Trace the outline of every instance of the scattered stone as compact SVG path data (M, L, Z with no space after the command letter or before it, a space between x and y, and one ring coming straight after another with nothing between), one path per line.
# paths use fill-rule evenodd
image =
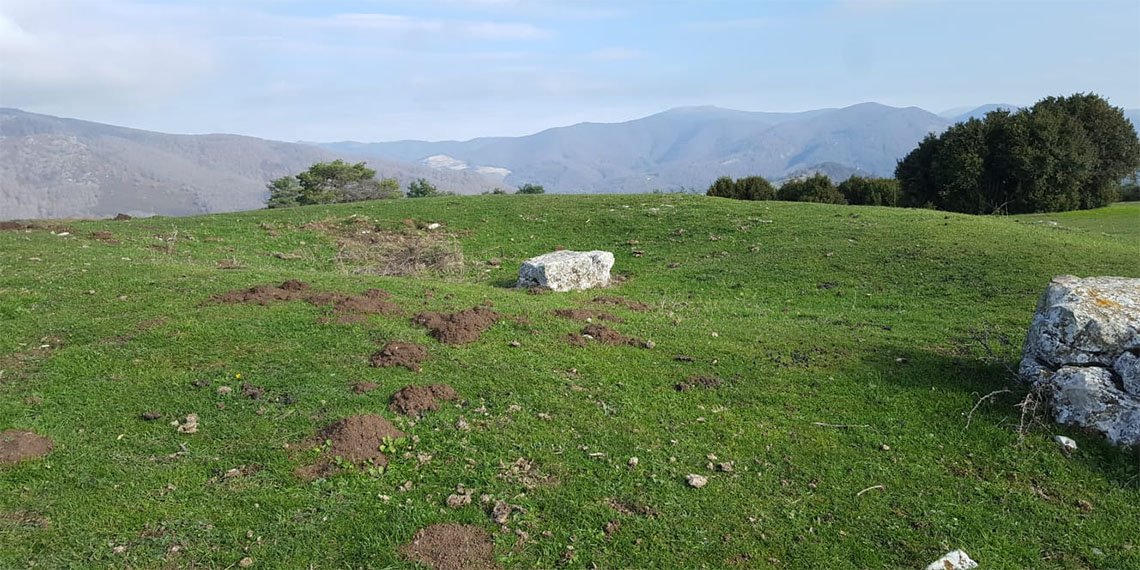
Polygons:
M501 317L500 313L484 307L474 307L474 308L454 313L422 313L413 319L414 323L425 327L430 330L433 337L442 342L455 345L469 343L478 339L482 333L491 328Z
M449 496L446 502L447 506L451 508L459 508L471 504L474 491L473 489L465 489L461 487L457 489L457 493Z
M227 395L233 392L232 387L228 386L221 386L216 389L216 393L219 395Z
M242 568L248 568L254 565L254 560L250 557L244 557L239 561L238 566Z
M143 420L150 421L161 419L163 416L160 412L154 411L148 411L141 414L141 417Z
M688 474L686 478L687 484L691 487L699 489L704 487L708 483L708 479L706 477L696 474Z
M717 464L717 470L721 472L732 472L734 469L734 462L722 462Z
M639 463L639 458L635 456L631 457L628 461L628 465L631 469L637 467Z
M878 448L882 451L890 451L891 448L887 445L885 444L881 444Z
M458 393L447 384L433 384L426 386L406 386L393 395L389 408L392 411L403 415L414 416L420 416L427 411L440 410L440 400L446 401L459 398Z
M517 287L526 289L538 287L561 292L607 286L610 282L610 271L614 264L614 257L611 252L601 251L580 252L567 250L562 250L538 256L527 260L520 266Z
M490 515L493 522L500 525L505 525L509 520L510 515L514 509L514 507L504 501L498 499L492 509Z
M371 365L375 367L403 366L409 370L417 372L422 371L422 367L419 363L427 358L427 348L416 344L398 341L391 341L371 357Z
M54 443L50 438L38 435L34 431L10 429L0 433L0 465L18 463L24 460L44 457L54 449Z
M1140 278L1059 276L1053 279L1040 299L1024 345L1020 376L1045 394L1057 422L1100 431L1112 443L1123 446L1140 444L1140 355Z
M520 456L513 462L507 464L500 462L499 478L509 483L520 485L529 490L541 486L557 485L558 481L555 477L540 470L534 462Z
M196 433L198 428L198 418L197 414L192 413L187 415L184 421L178 426L177 431L180 433Z
M1056 435L1053 440L1059 444L1064 452L1071 453L1077 450L1077 443L1073 439L1060 435Z
M436 570L490 570L498 568L493 556L493 543L490 533L476 526L451 523L437 523L421 529L415 534L411 541L400 549L401 554L410 560L422 563Z
M953 550L934 562L927 566L925 570L970 570L978 567L978 563L973 560L962 550Z

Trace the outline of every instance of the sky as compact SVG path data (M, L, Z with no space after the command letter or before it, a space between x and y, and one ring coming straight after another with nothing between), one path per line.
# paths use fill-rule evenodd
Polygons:
M407 0L403 1L199 0L0 0L0 106L173 133L227 132L288 141L462 140L482 136L515 136L585 121L616 123L680 106L707 105L754 111L796 111L873 101L898 107L917 106L935 112L990 103L1028 105L1045 96L1094 91L1125 109L1140 107L1140 1L989 0L667 1Z

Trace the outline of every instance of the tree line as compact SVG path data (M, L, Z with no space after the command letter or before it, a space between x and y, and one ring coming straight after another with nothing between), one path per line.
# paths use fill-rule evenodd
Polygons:
M1075 94L1068 97L1048 97L1027 108L1011 111L1000 109L955 125L940 134L930 134L896 166L894 179L853 176L837 186L822 174L787 182L777 188L758 175L737 179L721 177L708 188L707 195L750 200L779 200L930 208L974 214L1051 212L1102 207L1120 199L1139 199L1140 193L1136 172L1140 169L1140 140L1133 125L1125 117L1122 111L1096 94Z
M295 175L281 177L270 182L267 186L269 193L267 208L278 208L320 204L330 204L383 199L453 196L454 192L442 191L424 177L408 182L406 192L401 192L399 181L393 178L376 179L376 170L367 167L365 162L351 164L339 159L330 162L317 162L305 171ZM517 189L517 194L541 194L545 192L543 185L525 184ZM508 194L501 187L483 194Z

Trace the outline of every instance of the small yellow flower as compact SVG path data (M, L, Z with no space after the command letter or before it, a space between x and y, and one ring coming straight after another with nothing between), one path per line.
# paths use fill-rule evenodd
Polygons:
M240 379L242 375L239 373L238 373L234 375L236 379Z

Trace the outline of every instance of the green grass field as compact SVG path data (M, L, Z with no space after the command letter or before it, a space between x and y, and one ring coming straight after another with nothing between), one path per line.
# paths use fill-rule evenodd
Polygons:
M1094 210L1073 211L1059 213L1022 215L1010 217L1025 223L1038 223L1052 226L1051 222L1055 222L1058 228L1104 234L1131 239L1133 243L1140 243L1140 202L1117 203L1106 208Z
M0 568L236 568L244 557L255 568L418 568L398 551L421 527L442 522L473 524L492 533L496 563L505 568L921 568L950 549L963 548L986 569L1063 568L1140 569L1140 456L1039 417L1019 444L1020 393L1002 362L1015 364L1037 297L1056 274L1140 276L1137 204L1053 217L1061 226L916 210L727 200L685 195L495 196L404 200L194 217L68 222L65 237L44 229L0 232L0 429L30 429L55 440L50 456L0 467ZM431 232L406 229L403 219L439 223L465 256L461 276L377 277L359 273L323 227L367 227L411 239ZM405 431L384 473L355 469L307 482L293 471L319 452L306 443L323 425L362 412L383 415ZM510 288L522 260L557 248L611 250L623 282L604 291L535 295ZM211 304L211 295L293 279L327 291L387 290L402 312L353 324L321 323L330 310L299 301L252 304ZM583 308L598 294L645 302L650 311L601 306L625 320L612 328L656 343L654 348L565 344L565 337L586 325L549 314L554 309ZM506 317L474 342L454 347L438 342L411 321L420 311L455 311L489 302ZM388 410L389 398L405 384L447 383L461 398L413 422ZM368 366L369 356L390 339L419 343L429 350L422 372ZM532 462L545 481L530 487L506 467L520 458ZM720 388L677 391L674 386L697 374L723 379ZM451 509L445 502L459 485L476 490L472 504ZM497 499L517 507L501 527L487 513ZM1068 458L1052 442L1054 433L1072 436L1081 449ZM196 413L198 433L181 433L169 423ZM266 389L259 401L240 396L243 381ZM1012 391L988 399L966 420L979 397L1006 387ZM362 395L348 388L360 380L380 384ZM707 476L705 488L689 488L687 474ZM988 337L997 358L989 358L974 336ZM158 422L140 419L147 410L164 414ZM727 473L707 466L731 461Z

